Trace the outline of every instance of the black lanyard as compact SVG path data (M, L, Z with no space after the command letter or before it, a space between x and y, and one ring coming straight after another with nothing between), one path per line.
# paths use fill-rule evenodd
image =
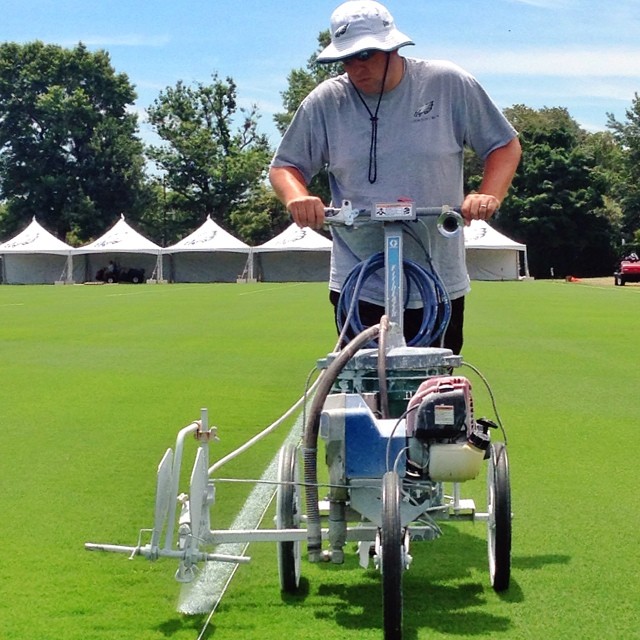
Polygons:
M384 93L387 75L391 56L387 52L387 58L382 82L382 86L374 113L371 110L353 82L352 84L356 93L369 114L371 125L371 132L369 156L369 160L368 179L371 185L377 181L377 153L378 131L378 114L382 98Z

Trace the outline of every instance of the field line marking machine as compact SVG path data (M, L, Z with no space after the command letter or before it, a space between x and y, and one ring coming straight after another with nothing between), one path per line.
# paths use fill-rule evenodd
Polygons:
M211 465L209 448L217 439L217 428L209 428L206 409L199 419L179 431L174 448L167 449L158 466L152 529L141 529L136 546L86 543L86 550L122 553L149 559L172 558L178 561L176 580L187 584L201 573L200 566L236 566L250 561L243 551L250 542L276 543L280 589L294 595L300 587L303 544L308 562L343 563L348 543L356 543L360 563L364 568L373 563L381 575L381 627L385 640L401 640L403 632L402 576L412 563L411 543L434 539L442 534L439 520L486 521L489 579L496 592L508 589L511 569L512 510L506 437L489 384L479 370L445 347L427 345L440 344L452 312L449 298L424 246L427 268L404 259L404 241L420 241L415 229L429 217L435 217L437 232L452 240L465 225L459 210L447 206L418 208L412 202L376 203L369 211L355 210L347 200L340 207L326 209L326 223L354 230L361 225L383 225L385 250L363 262L347 277L338 307L341 336L334 350L317 362L318 377L302 399L279 420L233 452ZM216 473L224 464L267 435L302 406L302 436L287 439L278 454L274 480L256 480L272 484L276 502L274 527L259 527L266 506L249 528L211 529L211 512L216 502ZM368 277L383 270L385 285L385 313L377 325L361 327L358 310L359 294ZM471 381L456 370L469 366L486 385L495 418L475 418ZM405 301L412 287L422 298L423 319L417 337L407 343L403 329ZM477 510L474 500L461 498L461 485L477 477L486 462L487 511ZM198 441L187 490L179 490L186 438ZM318 481L318 444L324 453L327 480ZM223 552L236 542L241 545L239 554Z

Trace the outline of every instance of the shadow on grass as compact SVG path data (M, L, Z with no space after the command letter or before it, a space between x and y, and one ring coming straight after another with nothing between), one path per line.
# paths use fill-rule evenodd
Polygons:
M208 616L204 614L200 615L183 615L175 614L177 616L157 626L157 630L166 637L171 637L180 631L187 630L194 632L196 638L204 626ZM213 632L213 627L211 624L202 638L208 638L212 636Z
M570 556L562 554L540 554L542 555L530 556L517 556L513 558L512 563L513 567L524 570L532 570L541 569L549 565L568 564L570 561Z
M403 577L404 621L404 640L417 640L420 629L470 636L496 634L508 634L513 625L507 606L525 601L525 595L513 576L508 590L497 595L490 586L486 540L465 533L455 526L444 524L442 537L435 541L413 543L411 552L414 559L410 569ZM339 583L331 575L331 565L326 565L327 580L318 587L318 596L332 603L330 607L319 607L312 613L318 618L332 618L345 629L382 629L382 593L379 573L372 569L364 571L357 564L357 558L349 558L342 570L346 572ZM512 564L514 568L529 570L541 568L549 564L568 563L568 556L554 555L513 557ZM303 603L309 591L308 583L303 596L286 596L285 603ZM485 571L486 578L480 582L475 573Z
M281 595L282 601L288 605L302 605L309 595L310 591L310 584L308 579L304 577L301 577L298 589L295 594L289 594L281 591Z
M403 640L416 640L429 631L465 636L493 635L508 638L513 625L510 607L525 601L525 594L513 575L508 591L496 594L490 586L486 539L464 532L464 526L441 524L443 535L436 541L412 543L411 550L413 561L411 567L403 576L404 620ZM372 568L363 571L352 546L348 546L344 565L338 567L330 564L314 565L311 579L302 575L297 594L280 594L285 607L308 608L308 614L318 619L328 619L347 630L382 629L382 591L380 574ZM183 631L193 630L195 638L205 625L207 615L177 616L157 627L166 638ZM553 564L569 564L570 556L557 554L543 554L535 556L513 556L512 568L522 571L534 571ZM210 621L203 639L214 638L215 624Z

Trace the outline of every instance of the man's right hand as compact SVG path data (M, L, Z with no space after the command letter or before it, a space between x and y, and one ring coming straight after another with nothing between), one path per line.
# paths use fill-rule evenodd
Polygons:
M316 196L307 195L297 197L287 202L286 206L296 224L300 227L309 227L313 229L319 229L323 227L325 218L324 205L322 201Z
M270 181L278 198L283 202L297 225L301 227L310 227L314 229L322 228L325 219L323 202L317 197L309 194L303 176L299 170L291 166L271 167L269 174Z

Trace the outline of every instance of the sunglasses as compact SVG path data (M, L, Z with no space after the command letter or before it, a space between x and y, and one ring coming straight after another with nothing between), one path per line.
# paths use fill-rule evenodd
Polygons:
M351 62L356 61L363 62L368 60L379 51L375 49L367 49L353 55L345 58L340 61L344 64L347 64Z

